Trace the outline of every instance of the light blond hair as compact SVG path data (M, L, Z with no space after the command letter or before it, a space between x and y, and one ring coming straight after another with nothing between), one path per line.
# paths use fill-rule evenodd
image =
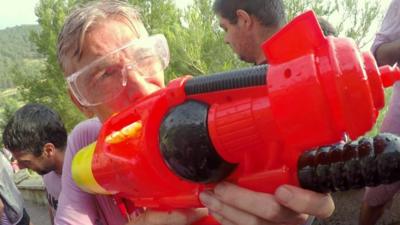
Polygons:
M82 53L83 44L86 33L91 26L95 25L98 21L106 19L121 19L127 22L132 29L137 34L138 38L147 37L148 35L143 23L140 18L140 13L136 8L126 2L113 0L104 0L102 1L92 1L87 4L79 6L72 11L67 18L59 34L58 39L57 53L58 61L63 71L66 72L67 67L74 61L79 61Z

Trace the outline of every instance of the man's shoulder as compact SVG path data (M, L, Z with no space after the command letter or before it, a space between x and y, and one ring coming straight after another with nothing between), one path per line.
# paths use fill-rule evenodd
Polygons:
M89 119L82 122L75 126L68 137L67 152L72 152L73 155L82 148L90 144L96 140L102 125L100 121L96 118L92 118L94 119Z
M55 192L59 193L61 188L61 175L57 174L53 171L42 176L44 184L46 188L46 190L53 192ZM57 195L58 197L58 194Z
M393 0L390 5L390 6L397 5L397 7L400 3L400 0Z
M92 118L83 121L77 124L73 129L71 133L82 132L93 131L93 129L100 129L102 124L101 123L98 118Z
M50 172L42 176L43 178L43 180L45 183L48 182L50 183L56 181L54 182L59 182L57 181L61 182L61 175L58 174L53 171Z

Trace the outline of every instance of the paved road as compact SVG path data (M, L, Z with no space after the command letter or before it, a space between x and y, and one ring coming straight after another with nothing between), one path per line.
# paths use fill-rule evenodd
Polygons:
M334 193L333 196L335 202L336 208L335 212L329 219L323 220L316 220L312 225L358 225L357 220L358 222L359 209L361 202L363 191L351 191L343 193ZM27 210L29 214L34 225L51 225L48 214L47 208L46 206L38 205L28 201L26 201ZM400 225L400 196L396 196L395 200L393 202L391 207L386 211L384 216L377 225Z
M25 201L26 210L30 216L32 224L35 225L51 225L50 219L49 218L49 214L46 206L40 205L29 201Z
M350 191L342 193L335 193L332 195L335 203L336 208L334 214L329 218L325 220L316 220L312 225L358 225L359 209L362 199L363 193L362 189L358 191ZM398 194L394 200L391 206L386 211L382 219L378 223L377 225L400 225L400 197Z

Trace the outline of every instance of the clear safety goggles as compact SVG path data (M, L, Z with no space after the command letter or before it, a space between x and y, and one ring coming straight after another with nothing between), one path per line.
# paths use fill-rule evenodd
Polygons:
M110 101L122 93L127 84L128 77L128 73L132 73L132 69L134 74L141 76L146 79L156 75L167 67L169 63L169 48L165 37L161 34L157 34L152 36L140 39L136 39L113 51L95 60L88 65L70 75L66 79L68 85L72 93L81 105L86 106L95 106Z

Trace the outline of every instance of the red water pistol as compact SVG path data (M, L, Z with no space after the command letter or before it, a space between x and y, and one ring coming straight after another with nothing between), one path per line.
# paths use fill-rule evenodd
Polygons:
M351 156L346 158L339 150L344 148L336 148L327 162L327 151L304 153L309 149L328 144L339 142L345 133L355 140L371 129L375 122L379 111L384 105L384 89L400 78L399 68L386 66L378 68L371 53L361 53L353 41L346 38L324 37L314 13L310 11L297 17L262 46L269 64L205 76L181 77L170 82L168 86L136 102L132 106L110 118L104 124L96 143L79 152L74 158L72 169L74 179L81 188L92 193L115 194L132 201L139 207L166 209L196 207L201 206L197 195L203 190L212 188L216 183L225 180L259 192L273 192L281 184L290 184L321 191L329 191L354 187L350 178L338 168L340 178L318 174L318 163L327 165L333 162L341 162L346 159L356 161L363 156L361 151L350 150ZM373 141L365 141L364 148L370 148L364 155L372 155Z

